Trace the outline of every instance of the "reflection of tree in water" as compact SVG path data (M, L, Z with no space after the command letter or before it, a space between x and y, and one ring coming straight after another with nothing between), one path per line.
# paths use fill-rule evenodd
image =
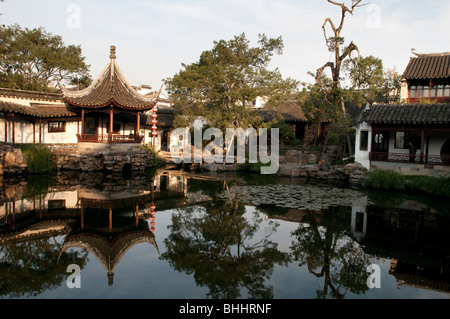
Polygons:
M273 288L264 284L265 280L270 278L275 264L286 264L289 258L288 254L278 251L277 244L267 240L279 225L271 221L262 238L254 238L259 230L263 219L258 213L254 213L253 218L245 218L245 205L233 203L218 202L207 205L206 209L198 207L189 207L172 216L171 235L164 241L168 251L161 255L161 258L169 261L172 267L178 271L193 274L197 284L209 288L208 297L234 299L240 297L243 289L247 289L250 298L273 298Z
M309 272L315 276L324 280L323 289L316 291L316 297L320 299L335 298L340 299L344 298L348 291L357 294L364 294L368 289L366 282L369 275L366 271L369 261L361 247L356 242L346 235L346 228L350 225L349 216L342 208L335 208L318 214L310 212L304 216L298 229L291 234L296 240L291 248L293 259L300 262L299 267L306 265Z
M54 238L49 238L15 244L0 246L0 296L4 296L10 298L15 298L37 296L43 292L60 286L66 280L69 275L66 271L69 264L76 264L83 268L87 261L87 253L73 252L63 253L58 260L61 246Z

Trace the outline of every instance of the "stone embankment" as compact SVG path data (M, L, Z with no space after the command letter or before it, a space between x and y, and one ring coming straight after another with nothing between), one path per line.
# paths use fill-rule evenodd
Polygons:
M294 150L286 152L285 156L280 156L280 165L279 176L297 177L312 178L322 180L348 180L353 184L360 184L363 179L367 169L362 166L361 164L355 163L344 165L337 165L333 166L327 161L322 161L318 162L319 156L315 153L307 154Z
M136 171L144 171L153 166L153 153L149 150L141 150L130 152L98 152L93 153L81 151L70 151L63 149L54 151L56 165L58 170L75 170L85 172L92 172L105 170L113 172L122 172L123 170Z
M0 143L0 176L5 175L11 175L20 174L24 172L27 167L22 150L19 148L8 144Z
M136 148L131 149L129 148L88 149L79 147L75 144L69 145L50 145L54 158L57 170L70 171L93 172L99 171L122 172L125 170L130 171L143 171L154 166L153 159L153 155L152 150ZM27 166L22 149L19 147L8 144L0 143L0 176L5 175L15 175L27 172Z
M297 178L311 178L319 180L347 180L353 184L361 184L364 178L365 172L368 170L358 163L332 166L329 162L325 161L319 162L320 153L316 152L309 152L294 150L290 150L284 155L279 157L279 165L278 176ZM202 164L199 168L206 171L221 172L234 171L238 170L239 165L235 164L230 164L226 165L222 164Z

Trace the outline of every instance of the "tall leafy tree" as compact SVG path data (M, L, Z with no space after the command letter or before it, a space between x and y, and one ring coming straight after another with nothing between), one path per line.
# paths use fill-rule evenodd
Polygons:
M400 76L395 70L391 69L385 70L381 59L373 56L368 56L355 60L346 60L343 66L343 70L349 82L349 86L343 93L346 100L351 101L357 106L361 106L366 103L382 103L387 104L399 102L399 98L398 93L401 87L401 81Z
M0 86L11 88L51 92L56 90L58 82L76 83L82 86L89 85L92 80L89 74L89 66L85 63L85 59L82 55L82 51L80 46L70 45L65 45L61 36L49 33L44 28L24 29L16 24L0 29Z
M263 97L274 106L288 98L298 85L297 81L290 79L284 79L278 69L269 70L269 65L272 57L276 54L282 54L284 45L281 37L277 38L269 38L264 35L259 35L258 47L251 47L244 33L228 41L223 40L215 41L212 49L202 53L198 62L188 65L182 64L183 69L171 78L166 79L165 83L169 94L177 106L180 117L175 121L178 126L185 126L197 116L203 116L209 121L210 125L222 129L229 127L246 127L258 121L247 107L258 97Z

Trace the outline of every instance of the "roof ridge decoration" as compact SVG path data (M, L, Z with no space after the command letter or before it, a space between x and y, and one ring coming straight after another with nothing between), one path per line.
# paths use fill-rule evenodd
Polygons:
M28 90L15 89L7 88L0 88L0 97L20 99L21 100L45 101L56 102L62 102L62 94L58 93L45 92L41 92Z
M111 105L121 108L135 110L149 110L155 106L163 87L158 91L151 95L142 95L134 89L127 80L119 68L116 61L116 46L110 46L110 61L99 76L88 88L78 91L71 91L61 86L63 94L64 101L76 107L97 108L102 108Z
M413 48L412 53L416 55L415 57L411 57L409 62L404 72L402 77L407 80L422 80L439 79L450 78L450 53L439 53L421 54L415 53Z
M449 52L433 53L418 53L417 54L416 49L412 48L414 49L411 49L411 52L418 57L428 57L439 56L443 56L450 55L450 50Z

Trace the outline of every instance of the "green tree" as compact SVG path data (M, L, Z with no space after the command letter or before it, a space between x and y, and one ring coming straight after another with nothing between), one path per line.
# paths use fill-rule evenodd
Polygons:
M65 45L61 36L51 34L41 27L33 29L23 28L16 24L0 29L0 86L9 88L50 92L55 91L59 82L74 83L75 79L79 78L84 86L88 84L92 81L89 74L89 66L85 63L84 58L81 54L81 47L73 45Z
M357 60L345 60L343 70L350 82L350 86L343 92L346 101L350 101L357 106L361 106L367 103L371 104L375 102L388 104L392 102L398 102L398 93L401 87L400 76L395 70L384 70L382 59L373 56L363 57Z
M183 64L183 69L171 78L165 79L166 89L174 101L177 109L177 118L175 122L177 126L187 126L196 116L202 116L207 119L211 126L223 129L230 127L246 127L260 123L261 119L247 108L259 97L265 97L270 104L275 106L279 103L286 100L298 85L297 81L290 79L283 79L278 69L272 70L267 69L272 57L276 54L282 54L283 46L282 38L269 38L264 35L259 35L259 47L251 47L244 33L229 41L222 40L214 42L214 47L210 50L202 53L198 62L188 65Z

